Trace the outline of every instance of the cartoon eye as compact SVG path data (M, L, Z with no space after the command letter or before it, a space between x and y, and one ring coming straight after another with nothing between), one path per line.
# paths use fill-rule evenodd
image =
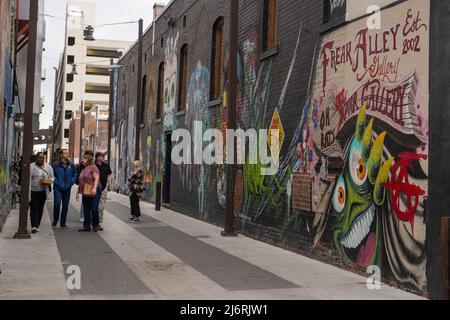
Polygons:
M353 181L356 185L361 186L366 183L368 175L366 163L363 160L361 156L361 148L360 144L356 141L354 141L351 148L350 153L350 170L351 176Z
M339 213L340 213L344 210L347 198L346 191L345 181L343 177L341 176L338 181L336 186L334 195L333 196L333 206L335 210Z
M365 180L367 173L367 168L363 161L361 160L358 161L357 171L357 175L360 180Z

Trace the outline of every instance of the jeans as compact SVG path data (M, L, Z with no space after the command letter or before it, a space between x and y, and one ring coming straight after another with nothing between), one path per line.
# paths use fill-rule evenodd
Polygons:
M101 196L99 204L99 213L100 223L103 223L104 219L104 214L107 198L108 191L105 189L104 191L103 189Z
M84 215L84 229L87 230L91 230L91 221L92 223L92 227L96 227L100 224L99 219L99 212L98 208L101 195L103 189L99 186L96 193L95 197L87 197L83 196L82 200L82 204Z
M140 199L138 195L134 193L130 196L131 215L135 217L140 217L141 215L140 207L139 203Z
M43 216L43 212L45 204L47 197L46 192L33 192L32 190L31 194L30 209L30 214L31 224L32 228L39 228Z
M54 203L53 224L55 225L57 224L60 218L60 213L61 215L61 221L60 225L65 227L68 211L69 203L70 201L71 191L70 189L65 191L60 190L59 188L55 187L54 190ZM62 210L60 210L61 208L61 201L62 203Z

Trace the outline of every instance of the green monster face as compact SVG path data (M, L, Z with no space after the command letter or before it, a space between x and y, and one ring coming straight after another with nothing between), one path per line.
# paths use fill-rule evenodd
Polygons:
M383 185L387 182L393 159L389 159L382 165L383 150L386 132L381 133L374 139L373 127L374 118L366 125L366 104L364 104L358 117L355 136L350 144L344 169L343 175L339 177L332 199L332 215L336 217L333 236L336 247L343 256L346 263L356 263L361 266L366 267L374 263L377 257L377 251L380 234L380 218L378 213L385 200L385 191Z

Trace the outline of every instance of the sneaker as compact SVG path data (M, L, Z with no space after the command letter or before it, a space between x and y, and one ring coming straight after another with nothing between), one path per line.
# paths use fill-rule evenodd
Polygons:
M32 228L32 234L36 234L37 233L37 229L36 228Z
M70 228L66 225L61 225L61 228L64 229L68 229Z
M99 231L104 231L103 227L100 225L97 226L98 230Z
M133 222L134 222L135 218L133 215L132 217L128 218L128 221Z
M57 222L53 222L52 225L52 227L56 227L57 226Z
M137 218L134 218L133 222L140 222L140 218L139 217L135 217Z
M40 231L40 229L38 228L36 228L36 232L39 233Z

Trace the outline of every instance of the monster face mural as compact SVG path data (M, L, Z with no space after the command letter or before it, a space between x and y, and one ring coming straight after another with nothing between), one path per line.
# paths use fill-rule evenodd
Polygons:
M333 217L335 215L335 225L333 237L336 246L347 262L355 262L361 266L366 267L376 262L378 244L380 240L380 208L385 200L385 190L384 185L387 181L393 158L388 159L383 165L382 160L383 150L386 132L381 133L375 140L373 129L374 118L366 126L366 105L364 105L358 117L355 136L348 147L347 160L343 174L338 179L332 198Z
M385 278L394 279L406 287L424 292L426 285L426 223L428 187L428 157L429 69L429 1L410 0L383 11L382 29L374 30L367 29L364 18L324 35L318 51L312 88L311 102L307 111L307 120L300 123L297 131L301 140L295 143L298 155L298 165L293 166L295 185L299 186L291 191L301 197L298 190L311 190L311 198L305 197L295 206L299 208L310 208L315 215L314 230L315 248L335 249L346 264L366 268L371 265L379 266ZM406 45L414 38L418 47L411 51ZM417 23L416 28L409 28L414 16Z

